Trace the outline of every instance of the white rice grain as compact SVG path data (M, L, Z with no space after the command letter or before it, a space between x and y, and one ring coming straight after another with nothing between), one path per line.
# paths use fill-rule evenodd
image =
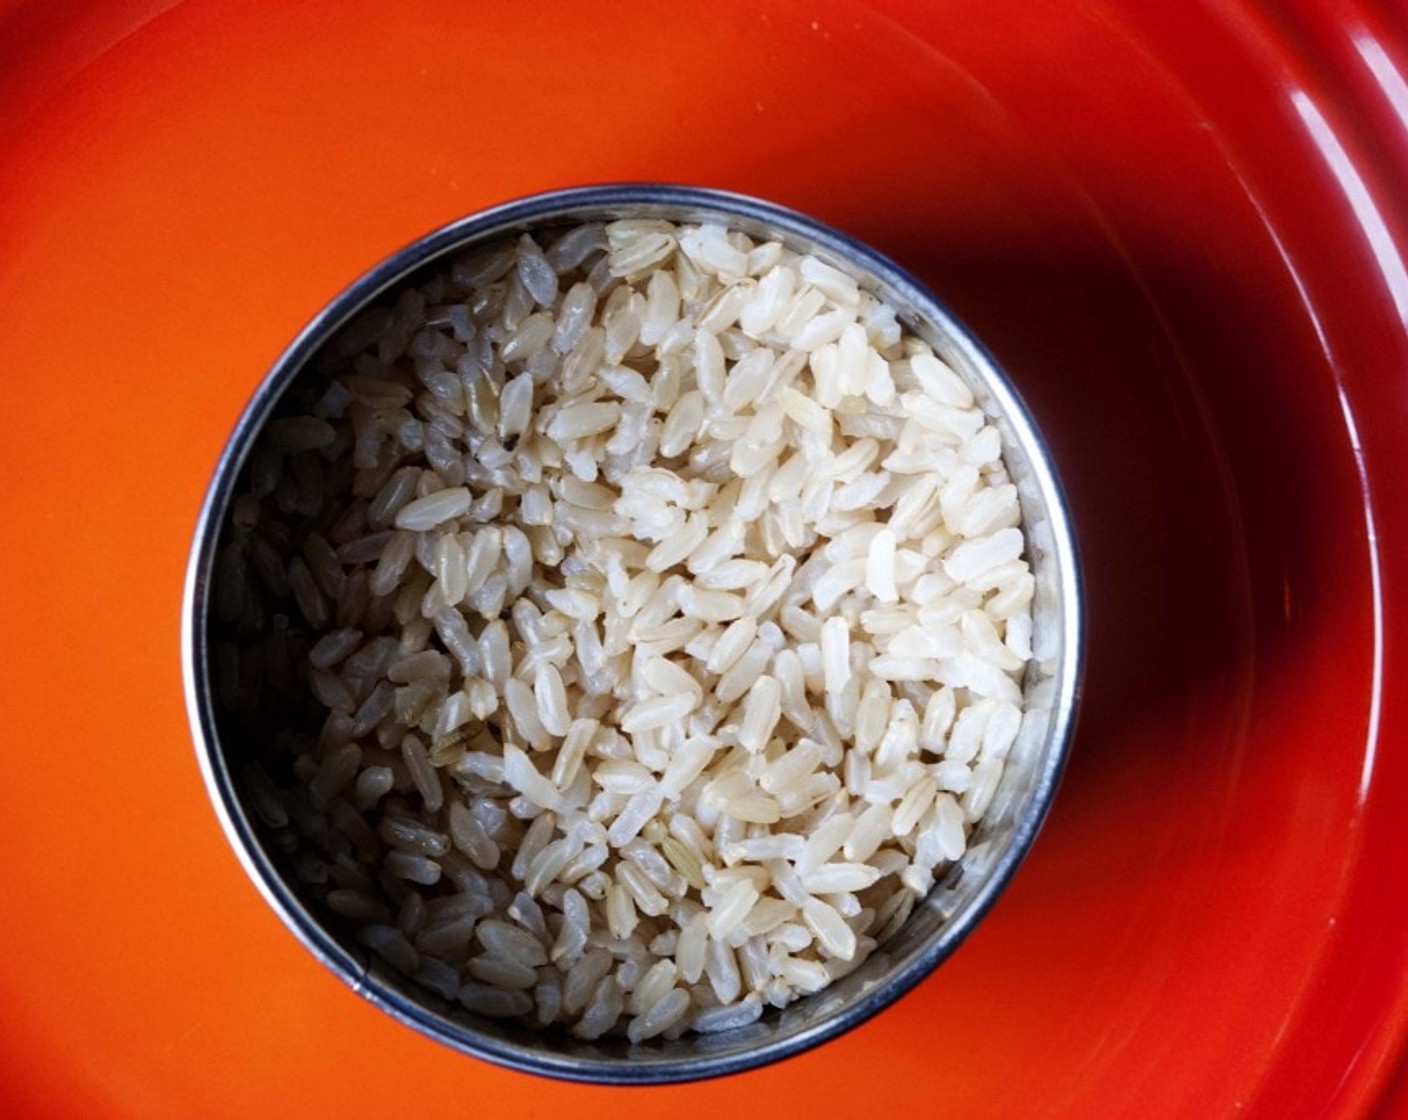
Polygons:
M398 529L423 532L461 516L468 511L472 500L472 495L467 487L449 487L410 501L397 511L394 523Z
M759 753L767 743L781 716L781 686L775 678L765 675L758 678L751 687L743 704L743 713L738 735L739 744L752 753Z
M693 709L697 701L693 693L685 692L671 695L657 696L638 702L623 712L620 719L620 726L623 731L630 733L652 730L682 721Z
M816 898L808 898L801 908L804 921L815 937L818 945L829 958L850 961L856 953L857 943L855 933L836 910L825 902Z
M567 811L569 807L561 794L551 782L537 771L527 754L515 746L506 743L503 748L504 780L520 792L534 804L542 808Z
M820 639L826 692L831 695L838 695L851 678L849 627L844 617L835 616L826 620L821 627Z

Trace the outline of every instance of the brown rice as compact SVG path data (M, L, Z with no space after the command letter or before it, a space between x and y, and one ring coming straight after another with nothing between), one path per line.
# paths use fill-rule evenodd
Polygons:
M217 565L215 667L224 716L260 745L245 773L248 797L311 897L386 964L477 1014L633 1040L731 1028L822 987L857 966L958 859L991 798L1023 719L1021 683L1030 654L1032 578L999 436L961 378L846 273L829 263L716 225L626 220L530 235L464 256L351 322L319 358L319 376L298 384L253 451Z

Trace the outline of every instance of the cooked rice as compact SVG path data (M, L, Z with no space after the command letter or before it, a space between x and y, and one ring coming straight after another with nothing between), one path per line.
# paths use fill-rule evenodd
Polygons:
M1021 683L1031 651L1033 582L999 437L962 379L851 277L827 262L714 225L631 219L528 236L464 256L346 326L256 445L216 568L216 688L232 730L259 744L245 774L251 804L315 904L393 969L477 1014L633 1041L731 1029L853 970L962 856L1023 723Z

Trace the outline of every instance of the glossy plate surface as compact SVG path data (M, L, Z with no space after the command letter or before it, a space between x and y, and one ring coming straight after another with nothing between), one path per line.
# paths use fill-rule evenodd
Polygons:
M1402 636L1408 578L1408 35L1400 6L1344 0L1272 4L1107 0L1019 6L983 0L468 5L462 3L0 2L0 494L0 701L7 754L0 831L7 917L0 935L0 1113L7 1115L406 1115L430 1108L598 1117L629 1107L743 1114L764 1099L773 1115L1184 1116L1396 1115L1408 1108L1403 1052L1408 1023L1408 652ZM489 204L552 187L622 180L683 182L742 191L798 208L871 243L923 278L994 351L1041 423L1074 504L1091 610L1086 695L1067 778L1032 855L986 923L938 973L877 1019L820 1049L759 1071L701 1085L619 1090L544 1082L463 1057L416 1034L355 997L291 937L239 868L206 797L185 720L178 646L182 578L196 516L212 467L244 403L272 361L312 314L367 266L433 227Z

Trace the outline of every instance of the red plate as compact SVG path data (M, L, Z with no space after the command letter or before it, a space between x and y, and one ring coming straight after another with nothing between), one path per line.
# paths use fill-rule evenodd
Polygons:
M0 829L6 920L0 933L0 1111L8 1115L398 1115L438 1108L587 1118L633 1110L818 1115L1124 1116L1353 1115L1408 1109L1402 1058L1408 1024L1408 696L1401 619L1408 587L1408 212L1408 38L1396 3L1106 0L1018 6L993 0L724 0L711 4L453 3L13 2L0 5L0 349L8 394L0 426L0 690L8 755ZM885 250L932 283L1004 361L1049 435L1075 507L1091 603L1088 687L1070 771L1033 856L978 934L912 996L844 1039L769 1069L712 1083L631 1092L537 1081L452 1053L375 1012L313 961L266 908L227 848L200 782L183 706L176 636L185 556L208 473L247 395L302 322L363 268L429 228L490 203L554 186L627 179L679 181L742 190L812 212Z

